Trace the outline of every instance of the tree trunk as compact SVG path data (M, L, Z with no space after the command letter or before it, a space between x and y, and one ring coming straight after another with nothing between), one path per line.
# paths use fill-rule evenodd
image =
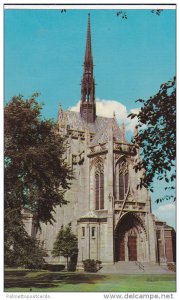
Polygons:
M68 256L66 257L67 261L67 272L68 270Z

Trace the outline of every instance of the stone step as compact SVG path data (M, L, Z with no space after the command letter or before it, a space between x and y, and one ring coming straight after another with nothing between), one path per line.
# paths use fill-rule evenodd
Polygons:
M110 265L102 265L102 268L97 272L101 274L105 273L108 274L114 273L121 274L174 274L174 272L168 269L167 266L160 266L159 264L151 263L143 263L144 269L144 270L138 267L135 263L136 262L117 262L117 263Z

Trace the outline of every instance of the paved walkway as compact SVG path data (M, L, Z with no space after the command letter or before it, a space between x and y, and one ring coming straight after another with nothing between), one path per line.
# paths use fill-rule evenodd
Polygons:
M147 263L143 263L144 269L145 270L140 269L135 263L134 261L132 262L118 262L112 265L102 265L102 268L97 272L100 274L115 274L113 273L122 274L175 274L175 273L167 268L167 266L161 266L158 264Z

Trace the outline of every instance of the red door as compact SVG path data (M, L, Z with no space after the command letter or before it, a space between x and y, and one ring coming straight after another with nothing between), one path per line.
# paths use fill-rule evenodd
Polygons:
M134 236L129 236L128 239L128 247L129 261L136 261L137 259L137 248L136 237Z

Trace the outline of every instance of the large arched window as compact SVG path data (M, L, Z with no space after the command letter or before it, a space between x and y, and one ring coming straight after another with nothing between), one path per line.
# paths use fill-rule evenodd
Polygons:
M127 162L125 160L117 165L117 169L116 175L117 173L116 180L116 196L118 200L124 200L126 196L128 189L129 183L128 166Z
M96 170L95 175L95 209L98 210L104 209L104 172L100 169L98 170Z

